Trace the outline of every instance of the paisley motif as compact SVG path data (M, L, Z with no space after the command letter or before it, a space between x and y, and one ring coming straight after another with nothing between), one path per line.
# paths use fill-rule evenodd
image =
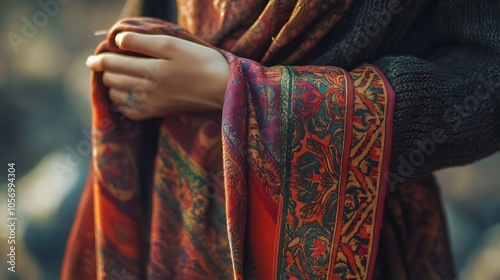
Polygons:
M129 147L126 143L103 143L94 148L94 157L100 159L94 161L96 173L96 183L100 185L112 195L116 199L120 201L125 202L131 199L138 194L139 188L136 162ZM128 173L129 177L121 176Z

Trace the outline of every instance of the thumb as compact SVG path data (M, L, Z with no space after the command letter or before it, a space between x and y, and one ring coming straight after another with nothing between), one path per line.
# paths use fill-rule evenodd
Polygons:
M174 55L178 48L177 45L177 38L171 36L163 35L153 35L143 34L132 32L119 32L115 37L115 43L121 50L134 52L146 55L154 58L167 59L172 59Z

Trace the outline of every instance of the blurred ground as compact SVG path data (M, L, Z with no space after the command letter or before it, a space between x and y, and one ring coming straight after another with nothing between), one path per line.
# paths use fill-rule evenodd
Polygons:
M18 214L17 240L17 270L15 274L6 271L7 233L4 225L0 226L0 279L58 279L61 260L67 236L84 182L90 157L88 133L90 129L89 74L84 62L87 56L92 53L100 39L93 36L94 30L109 28L116 19L124 0L97 1L69 0L58 0L66 3L50 10L51 14L41 15L45 10L35 1L17 0L1 4L0 17L0 136L1 178L6 178L6 163L11 160L16 162ZM462 279L500 279L500 186L500 153L471 166L441 171L438 176L448 217L456 264ZM0 178L0 220L6 221L6 180ZM23 30L27 20L37 29ZM13 37L12 33L23 36L24 40Z

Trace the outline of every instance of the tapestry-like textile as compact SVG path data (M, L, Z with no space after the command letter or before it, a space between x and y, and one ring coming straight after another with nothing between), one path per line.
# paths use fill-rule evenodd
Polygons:
M384 76L372 65L363 65L349 72L335 66L270 66L220 50L229 62L231 71L222 113L186 114L142 122L130 121L116 112L110 101L100 73L92 73L93 136L93 155L91 169L67 247L62 275L63 279L349 279L371 279L374 269L384 205L387 171L390 157L394 95ZM171 35L206 45L211 45L173 24L150 18L132 18L118 22L96 52L121 52L114 44L114 36L121 31Z

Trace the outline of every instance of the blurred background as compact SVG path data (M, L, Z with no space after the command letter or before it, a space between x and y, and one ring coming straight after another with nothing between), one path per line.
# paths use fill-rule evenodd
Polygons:
M75 212L90 160L90 141L87 136L90 130L89 80L90 74L85 65L86 57L91 54L102 37L95 38L94 31L109 28L117 18L125 0L90 1L76 0L41 0L58 4L48 9L43 7L35 0L2 1L0 13L0 160L1 164L0 195L0 279L46 279L51 280L59 278L59 271L66 240ZM500 153L470 166L445 170L438 173L450 230L456 266L461 279L500 279ZM7 229L4 223L7 217L7 164L10 160L16 162L17 213L16 273L7 272Z

